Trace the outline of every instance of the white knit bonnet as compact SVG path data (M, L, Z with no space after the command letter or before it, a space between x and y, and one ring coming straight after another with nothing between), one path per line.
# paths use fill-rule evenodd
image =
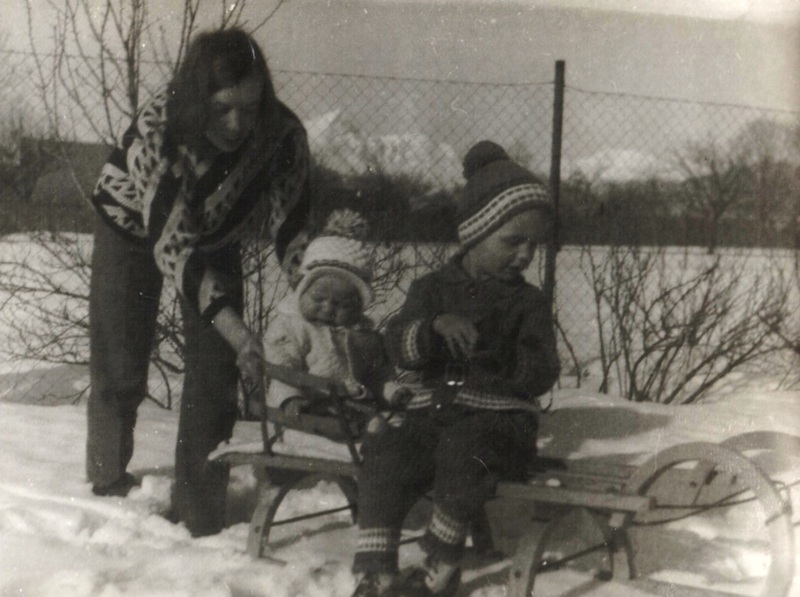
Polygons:
M362 216L352 210L342 209L331 213L321 234L310 243L305 252L298 272L302 276L297 287L297 296L301 296L314 280L326 274L342 277L348 280L358 291L361 297L363 308L369 307L373 299L371 287L372 275L372 256L364 241L367 231L367 224Z

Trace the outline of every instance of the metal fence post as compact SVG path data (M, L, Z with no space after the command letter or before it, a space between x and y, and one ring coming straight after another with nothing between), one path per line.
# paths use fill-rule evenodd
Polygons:
M561 158L565 76L565 61L559 59L555 64L555 74L551 152L551 162L549 182L549 188L554 214L552 236L551 242L546 249L544 283L544 290L549 301L553 306L555 297L555 282L556 256L560 248L559 221L560 173Z

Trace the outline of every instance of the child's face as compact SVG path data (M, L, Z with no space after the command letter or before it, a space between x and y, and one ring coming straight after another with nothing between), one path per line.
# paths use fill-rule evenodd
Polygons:
M530 264L533 258L537 244L546 242L549 231L549 217L538 211L523 211L469 250L465 257L469 262L469 272L478 279L493 278L505 281L511 281L520 277Z
M357 289L353 284L343 277L329 274L324 274L312 281L299 298L299 307L301 315L309 322L333 326L348 326L357 322L362 312L362 303L360 295Z

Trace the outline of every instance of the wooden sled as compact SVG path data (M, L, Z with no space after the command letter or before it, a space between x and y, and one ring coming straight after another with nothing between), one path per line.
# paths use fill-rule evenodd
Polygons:
M681 554L681 541L688 531L679 527L682 521L701 516L729 517L736 523L736 509L745 509L747 525L760 552L758 577L746 582L750 596L779 597L787 595L794 575L794 528L788 490L768 475L751 455L800 455L800 437L765 432L742 435L721 443L693 442L662 450L641 466L601 465L580 460L540 459L528 482L499 482L495 497L486 504L486 517L474 527L472 544L478 551L500 553L511 561L507 582L507 596L520 597L534 596L537 575L569 565L592 571L594 579L628 583L656 595L720 595L743 594L722 579L700 580L690 574L687 582L678 569L658 570L669 542L675 543L669 551L679 554L675 566L691 568L691 554ZM328 405L328 414L288 417L280 410L268 409L262 423L263 446L257 452L229 450L215 457L233 465L251 464L263 479L258 502L250 522L247 549L254 558L269 557L272 532L278 526L300 523L312 518L348 513L348 523L355 523L358 504L357 473L360 462L358 442L366 407L348 399L343 387L331 381L267 363L266 374L312 394ZM276 514L289 493L313 487L322 480L339 487L345 504L278 519ZM285 429L298 430L335 440L346 458L276 453L276 442ZM737 541L708 536L711 545Z

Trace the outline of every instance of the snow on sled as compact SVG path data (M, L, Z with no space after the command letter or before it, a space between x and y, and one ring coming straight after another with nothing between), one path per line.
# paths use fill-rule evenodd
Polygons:
M794 575L795 556L792 508L787 484L776 473L786 471L785 455L800 456L800 438L776 432L751 432L719 442L693 441L666 447L639 464L608 463L586 458L539 458L527 482L499 482L494 498L487 502L483 519L473 524L471 551L484 559L507 561L507 596L516 597L535 595L537 575L566 567L591 573L595 579L628 583L645 592L660 595L753 595L779 597L787 595ZM277 409L267 409L261 423L262 442L223 446L210 456L234 465L253 465L260 480L259 499L250 522L247 550L255 558L270 557L270 551L293 534L311 533L355 523L358 505L356 476L360 464L359 441L368 408L347 398L344 388L332 381L267 363L266 374L314 395L324 407L290 416ZM330 493L314 490L322 482L338 487L344 499L328 504ZM281 508L290 494L304 494L290 509ZM409 517L417 517L424 508L425 496ZM714 559L712 566L697 566L700 559ZM404 532L407 542L419 536ZM797 473L796 461L787 467Z

